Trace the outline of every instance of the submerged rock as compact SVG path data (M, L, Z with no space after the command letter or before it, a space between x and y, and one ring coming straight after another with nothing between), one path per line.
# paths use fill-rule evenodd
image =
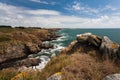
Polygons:
M103 80L120 80L120 74L111 74L113 75L109 75L102 79Z
M53 46L50 42L46 41L45 42L44 41L40 47L42 49L46 49L53 48Z

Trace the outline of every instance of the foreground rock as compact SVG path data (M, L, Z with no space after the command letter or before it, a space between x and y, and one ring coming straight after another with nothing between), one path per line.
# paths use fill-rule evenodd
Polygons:
M56 73L50 76L47 80L62 80L62 74L63 73L59 72L57 73Z
M101 53L102 58L104 56L114 60L119 59L120 59L120 45L112 41L106 36L102 37L102 38L96 35L94 35L91 33L86 33L78 35L77 34L77 39L78 43L82 43L85 42L89 45L92 45L98 48Z
M114 60L119 60L120 58L120 45L112 41L106 36L100 37L91 33L86 33L78 35L77 36L76 41L74 41L66 48L62 51L62 53L66 53L70 54L77 50L78 48L80 52L90 53L88 52L92 51L90 52L94 51L98 54L97 55L101 56L103 59L108 58Z
M105 80L120 80L120 74L111 74L113 75L109 75L102 79Z
M120 59L120 45L112 41L106 36L105 35L102 39L101 46L100 47L100 51L104 54L102 55L107 55L110 59L117 60L115 59Z
M95 46L98 47L100 46L102 38L98 36L94 35L91 33L86 33L78 35L77 36L77 41L81 43L87 43Z

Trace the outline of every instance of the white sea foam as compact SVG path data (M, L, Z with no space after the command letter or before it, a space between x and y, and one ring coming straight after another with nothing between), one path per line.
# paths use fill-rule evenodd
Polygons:
M64 47L62 41L63 41L67 40L68 36L66 33L62 33L61 35L63 35L55 40L51 41L49 42L55 46L54 47L53 49L43 49L39 52L37 58L38 56L41 61L38 66L34 66L33 69L37 70L38 68L39 70L43 69L50 60L50 56L47 55L50 55L55 54L56 51L61 51ZM47 41L44 43L48 42L46 43L50 43ZM45 56L45 54L46 54L46 55Z
M43 56L40 56L41 63L40 61L39 65L31 67L29 67L35 70L38 70L36 69L40 70L43 69L50 60L51 59L47 56L41 55Z

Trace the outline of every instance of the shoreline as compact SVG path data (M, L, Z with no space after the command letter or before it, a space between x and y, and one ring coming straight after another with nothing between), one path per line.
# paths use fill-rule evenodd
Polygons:
M20 46L16 45L9 46L9 51L7 52L7 54L6 54L2 54L2 58L0 57L2 60L0 60L0 68L1 70L7 68L12 68L10 67L17 68L24 66L28 67L33 66L34 66L38 65L41 61L40 59L36 58L35 58L29 55L36 54L42 50L43 49L48 49L52 47L51 45L45 46L42 45L44 41L51 41L56 39L60 36L57 34L58 29L34 29L37 31L38 31L37 35L38 34L39 35L45 35L43 34L39 34L39 31L39 30L42 31L42 30L47 32L48 35L44 38L44 36L43 37L41 40L42 41L37 41L36 44L34 43L35 44L31 43L30 44L24 43L25 44L20 44ZM11 54L11 53L15 55L8 55L6 55L9 54ZM8 56L8 58L4 59L6 56ZM22 33L24 32L19 31ZM11 58L10 58L11 56L13 57ZM21 29L24 30L26 29ZM18 32L17 30L16 32Z

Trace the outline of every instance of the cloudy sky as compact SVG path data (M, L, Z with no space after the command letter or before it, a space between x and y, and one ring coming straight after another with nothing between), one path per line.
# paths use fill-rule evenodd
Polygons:
M28 26L43 27L52 28L52 27L71 28L120 28L120 0L0 0L0 25L4 25L21 26Z

